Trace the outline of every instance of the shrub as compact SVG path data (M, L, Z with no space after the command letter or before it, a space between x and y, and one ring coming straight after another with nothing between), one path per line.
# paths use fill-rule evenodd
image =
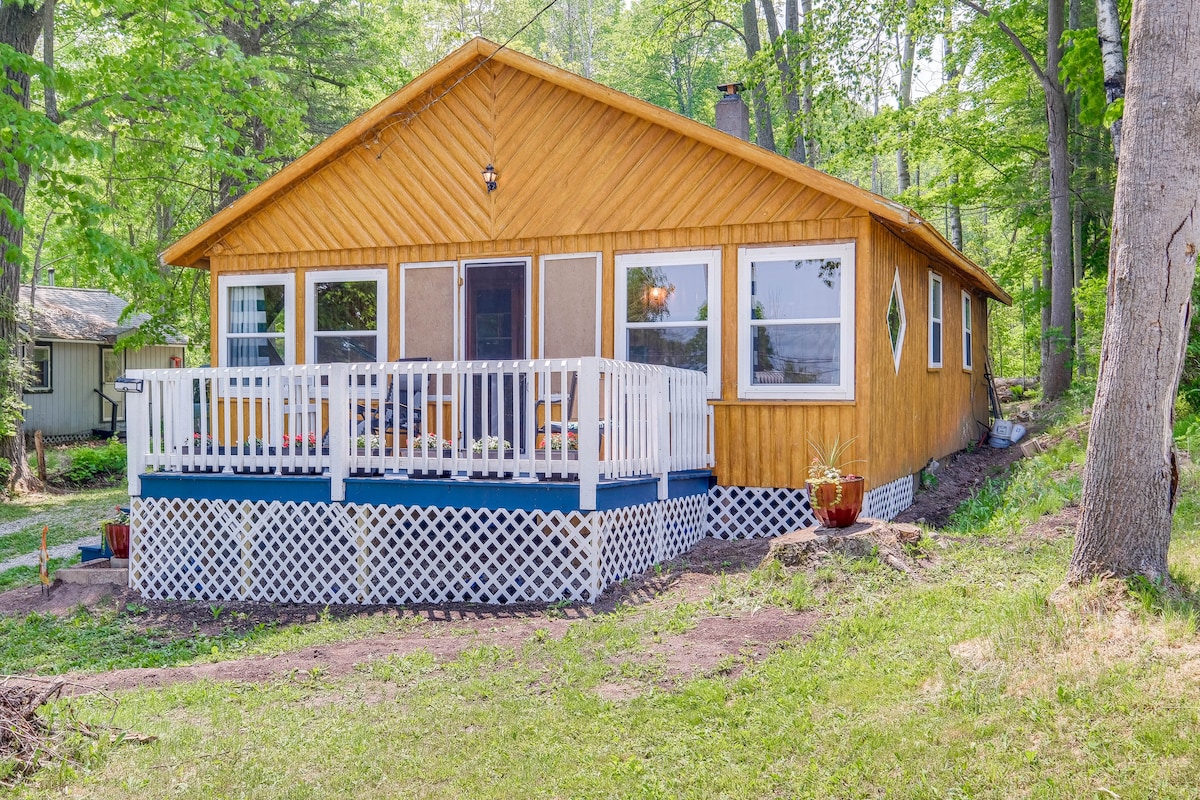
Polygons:
M14 471L12 463L6 458L0 457L0 493L3 493L9 482L12 478Z
M96 484L106 484L119 481L125 472L127 463L127 453L126 446L114 438L101 447L83 447L71 448L67 453L67 465L59 476L62 483L74 486L84 486Z

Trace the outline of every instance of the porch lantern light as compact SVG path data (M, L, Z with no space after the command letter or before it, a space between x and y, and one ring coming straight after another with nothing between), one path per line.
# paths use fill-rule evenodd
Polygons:
M497 174L493 165L489 163L484 169L482 173L483 179L489 193L497 189Z

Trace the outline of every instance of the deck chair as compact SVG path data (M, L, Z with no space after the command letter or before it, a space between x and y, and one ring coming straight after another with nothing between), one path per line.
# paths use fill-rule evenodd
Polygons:
M374 435L384 435L399 432L409 436L420 435L424 408L423 397L425 377L420 375L412 384L411 398L407 388L396 388L400 382L398 378L389 382L386 396L382 404L360 403L356 405L357 435L365 435L369 431ZM416 357L397 360L404 362L431 362L431 357ZM407 428L409 418L408 409L412 405L412 429ZM381 404L383 409L382 420L380 416L380 408Z

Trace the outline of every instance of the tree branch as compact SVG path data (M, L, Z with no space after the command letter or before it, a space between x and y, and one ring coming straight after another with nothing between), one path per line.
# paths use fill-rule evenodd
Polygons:
M1002 20L997 17L993 17L990 11L981 4L972 0L958 0L964 5L971 9L984 18L992 19L1000 29L1012 42L1020 54L1029 65L1042 85L1051 89L1050 80L1029 49L1015 32Z

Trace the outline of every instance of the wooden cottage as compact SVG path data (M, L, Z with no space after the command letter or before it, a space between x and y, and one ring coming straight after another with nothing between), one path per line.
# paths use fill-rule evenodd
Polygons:
M168 248L163 262L211 271L214 369L129 373L140 433L130 436L134 527L133 586L152 596L282 599L337 602L594 599L605 585L692 546L701 536L770 536L812 521L804 489L810 439L857 438L854 451L868 482L866 513L889 517L911 503L914 474L928 462L978 439L989 421L984 371L988 300L1011 301L998 285L915 213L890 201L691 120L477 38ZM735 120L745 112L739 97L728 96Z

